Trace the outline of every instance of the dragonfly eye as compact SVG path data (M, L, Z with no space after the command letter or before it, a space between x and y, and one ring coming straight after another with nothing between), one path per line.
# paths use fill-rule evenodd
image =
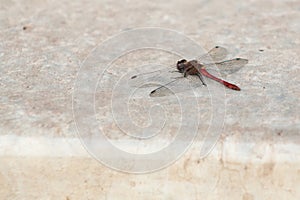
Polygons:
M180 64L187 62L187 60L183 59L179 61L178 60L177 65Z
M185 70L185 65L187 61L188 60L183 59L177 62L177 68L181 74L182 72L183 74L184 68Z

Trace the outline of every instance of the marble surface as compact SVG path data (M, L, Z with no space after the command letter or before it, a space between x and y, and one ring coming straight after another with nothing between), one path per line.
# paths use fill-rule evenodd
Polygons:
M296 0L251 1L237 2L232 0L224 1L150 1L78 1L74 2L64 1L4 1L0 5L0 154L0 199L204 199L300 199L300 169L300 78L300 37L300 2ZM215 147L206 158L201 159L199 155L204 136L200 134L189 149L174 163L160 170L151 173L135 175L116 171L100 163L87 150L78 136L72 110L72 97L77 76L84 61L98 45L114 35L138 27L158 27L175 30L189 37L207 50L216 45L225 46L229 51L231 56L248 58L249 63L238 72L227 77L242 88L241 92L226 90L226 113L222 133ZM129 151L138 151L147 146L149 151L156 146L145 144L138 149L131 149L132 141L120 136L120 131L110 112L110 92L97 89L95 96L102 101L96 101L97 118L101 123L103 131L112 142L126 141L124 147ZM107 73L107 80L117 80L122 70L133 64L127 61L140 61L161 59L161 63L168 63L176 57L145 49L135 54L123 57L112 65L112 70ZM172 107L169 123L169 130L156 145L173 138L172 131L178 122L175 118L179 111ZM209 109L202 109L200 119L209 119L211 114ZM204 120L199 129L199 133L208 128L210 122ZM199 105L203 107L209 103L209 98L204 95ZM209 84L219 86L211 81L207 80ZM135 115L138 120L143 118Z

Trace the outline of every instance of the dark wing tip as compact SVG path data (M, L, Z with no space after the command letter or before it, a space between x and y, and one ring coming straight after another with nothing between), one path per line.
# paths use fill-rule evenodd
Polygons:
M243 58L235 58L235 60L241 61L245 64L249 63L248 62L248 60Z
M155 90L152 90L149 95L151 97L155 96L156 92L156 88Z
M228 50L226 48L218 45L217 45L213 48L217 49L221 49Z
M135 75L130 78L133 79L137 77L136 75Z

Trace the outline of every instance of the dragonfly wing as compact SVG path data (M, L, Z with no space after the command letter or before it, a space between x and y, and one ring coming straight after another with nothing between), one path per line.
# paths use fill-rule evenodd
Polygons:
M151 90L150 96L153 97L160 97L173 95L191 90L201 86L203 85L197 76L189 76L187 77L179 77L174 80L173 80L166 84L159 87L152 91Z
M220 61L225 59L228 53L227 49L223 47L217 46L216 46L213 48L207 53L195 59L199 61L199 63L210 63L215 61L216 62Z
M247 59L239 58L234 58L236 59L227 60L222 62L206 64L203 64L208 71L218 71L225 75L227 74L231 74L236 72L246 65L248 62L248 60ZM217 67L217 68L215 67L216 65Z
M174 80L174 77L177 77L181 75L180 73L170 68L164 68L166 69L162 69L150 72L141 73L131 76L129 80L128 79L128 84L129 86L139 88L137 87L143 88L157 86L158 84L170 82L172 80Z

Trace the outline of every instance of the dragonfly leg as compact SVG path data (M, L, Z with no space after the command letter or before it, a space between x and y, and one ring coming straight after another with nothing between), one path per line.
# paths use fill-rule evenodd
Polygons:
M187 77L187 71L184 72L184 77Z
M190 71L193 70L193 66L192 65L190 66L183 71L184 77L188 77L186 76L189 75Z
M202 74L199 72L197 72L197 75L201 81L204 86L207 86L205 82L204 81Z

